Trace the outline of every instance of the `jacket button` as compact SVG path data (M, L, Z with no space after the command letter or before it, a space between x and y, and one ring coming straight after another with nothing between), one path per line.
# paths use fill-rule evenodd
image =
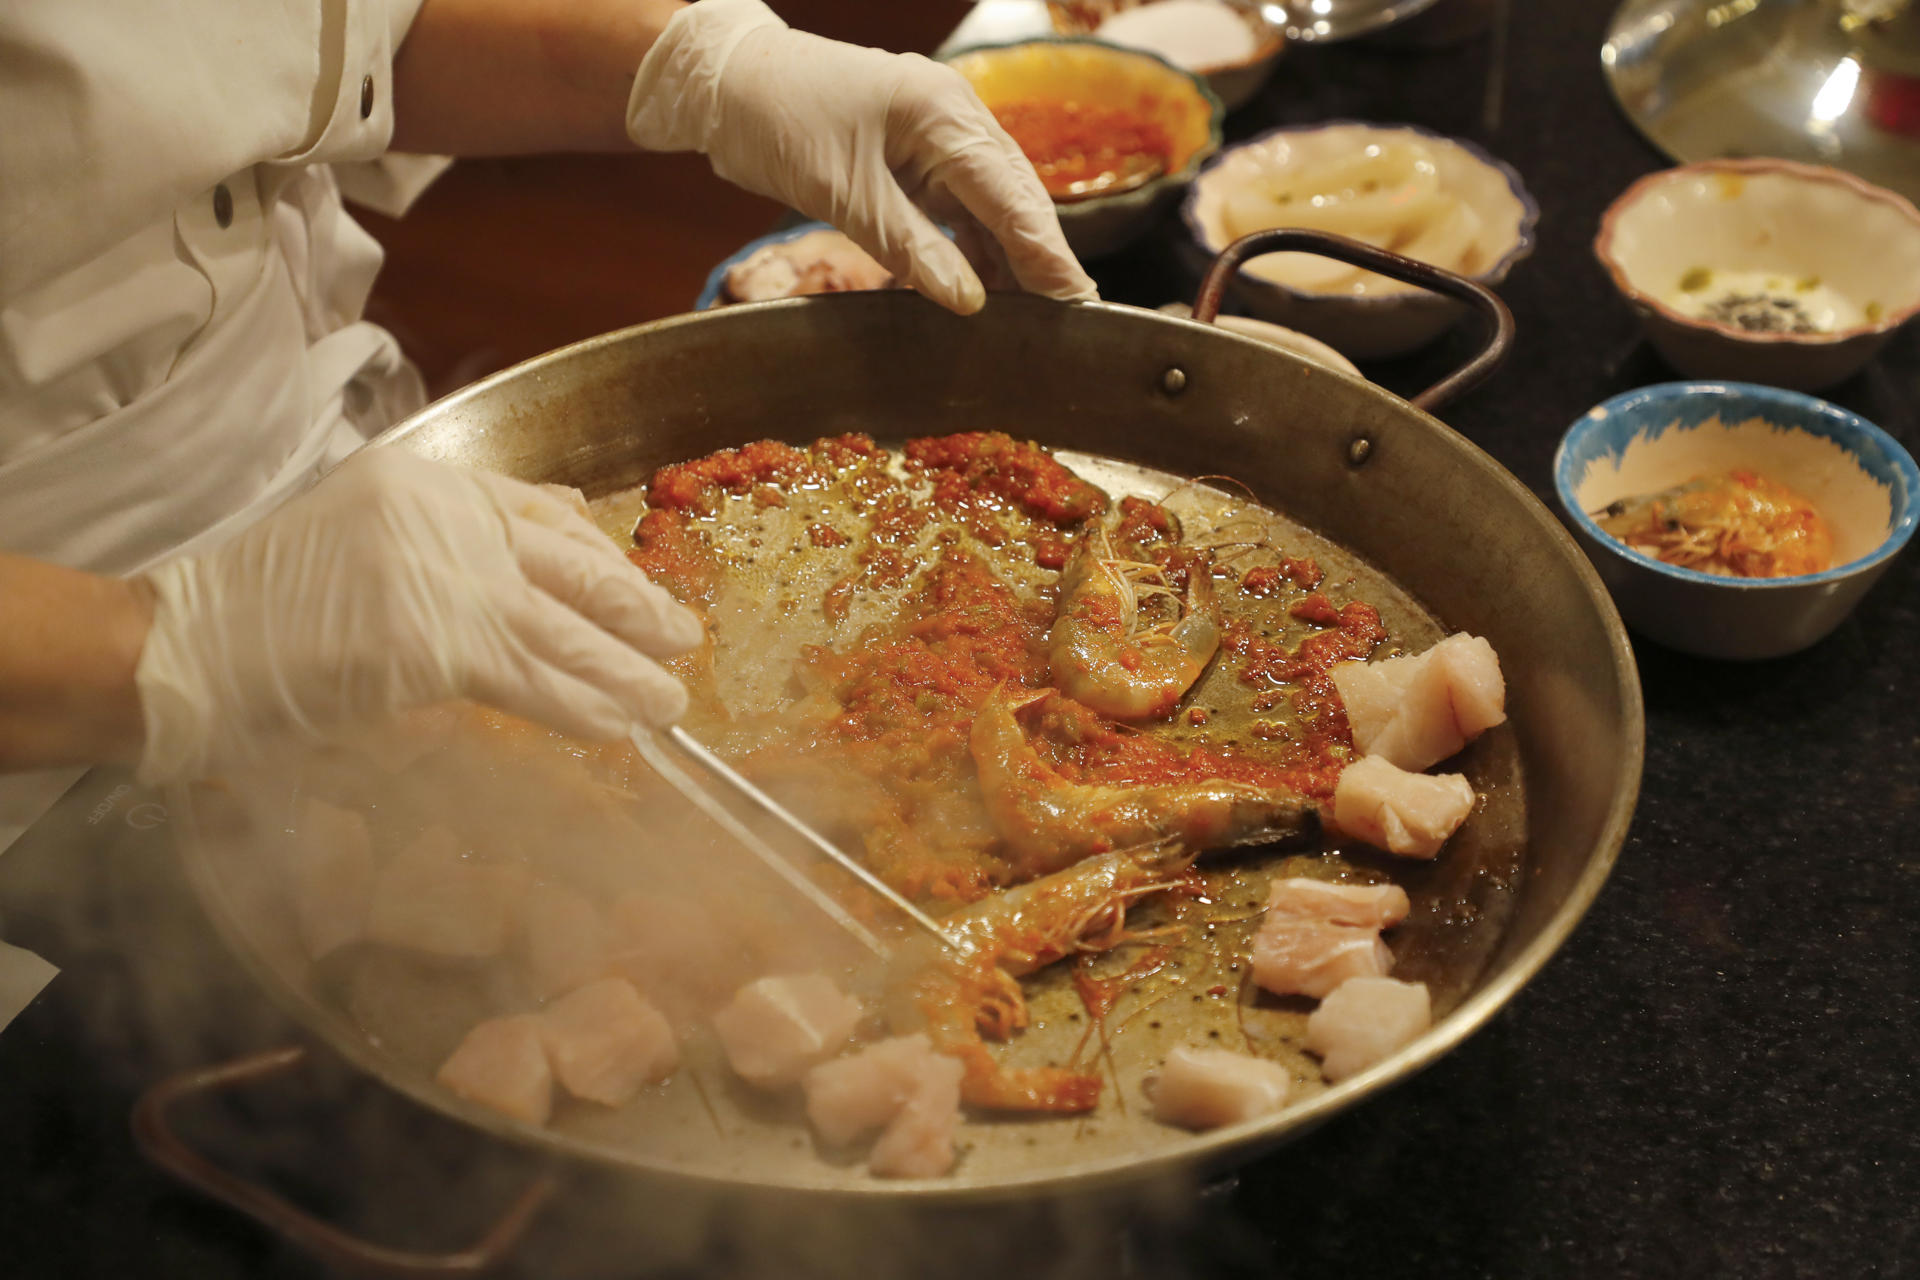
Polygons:
M213 211L218 226L223 230L230 227L233 217L233 200L229 189L224 183L216 186L213 193Z
M363 78L360 100L360 114L363 119L370 118L373 110L375 87L373 77L369 75Z

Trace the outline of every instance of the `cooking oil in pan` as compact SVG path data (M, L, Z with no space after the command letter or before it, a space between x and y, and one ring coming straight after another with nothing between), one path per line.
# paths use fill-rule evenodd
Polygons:
M817 1148L795 1095L762 1094L735 1079L699 1026L700 992L686 992L682 1068L624 1109L563 1102L546 1128L534 1131L453 1101L432 1074L475 1020L539 1003L516 941L494 954L436 956L356 942L313 963L288 915L284 874L260 848L298 840L317 803L362 815L376 866L440 823L462 833L462 856L524 887L559 883L604 908L636 892L684 903L685 944L716 991L759 964L853 972L843 941L690 814L625 751L588 748L477 712L461 713L420 752L320 753L291 785L281 774L224 793L245 812L202 833L222 918L279 989L356 1061L423 1100L503 1133L625 1166L755 1185L873 1191L857 1157ZM1202 856L1199 892L1145 902L1127 917L1139 943L1049 966L1023 982L1033 1021L999 1052L1008 1065L1080 1066L1104 1077L1100 1106L1087 1116L969 1120L951 1190L1015 1186L1177 1154L1190 1138L1151 1121L1141 1084L1172 1046L1211 1044L1259 1053L1289 1067L1298 1103L1324 1087L1315 1060L1299 1048L1308 1003L1263 994L1249 980L1246 957L1268 881L1278 873L1393 880L1407 889L1414 910L1391 934L1397 976L1428 983L1439 1018L1471 989L1500 941L1525 843L1518 751L1503 727L1474 742L1450 767L1466 774L1482 801L1437 861L1416 863L1329 840L1311 851L1252 847ZM934 560L951 551L979 558L1035 618L1051 614L1058 573L1041 547L1064 531L1005 506L966 522L896 520L885 539L871 537L877 516L926 485L891 455L858 485L828 483L726 497L700 524L721 568L708 607L716 645L682 670L697 687L690 728L736 758L761 752L832 700L808 682L806 654L847 650L896 622ZM1445 627L1383 574L1246 495L1112 460L1064 452L1059 459L1114 498L1141 497L1173 513L1182 542L1212 549L1224 619L1276 653L1320 630L1292 608L1309 594L1374 606L1387 636L1373 656L1426 649ZM1283 756L1307 728L1292 701L1242 676L1243 664L1223 652L1168 718L1139 730L1175 746ZM625 539L646 506L634 490L593 503L603 529ZM951 831L982 824L964 787L939 812ZM1268 568L1310 560L1319 573L1312 590ZM859 847L858 822L826 823L844 847ZM743 935L754 952L731 977L729 948Z

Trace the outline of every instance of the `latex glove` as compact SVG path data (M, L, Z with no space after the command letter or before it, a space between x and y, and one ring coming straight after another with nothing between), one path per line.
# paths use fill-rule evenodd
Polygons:
M707 154L719 176L840 228L899 279L954 311L971 314L984 304L984 288L967 255L983 267L995 288L1010 284L1059 299L1094 298L1097 290L1066 244L1052 203L1029 162L958 72L925 58L848 45L790 29L759 0L702 0L677 13L641 64L628 102L628 133L641 147L663 151L696 150ZM959 248L936 228L935 219L954 227Z
M289 736L310 742L420 705L469 697L586 739L615 739L636 724L665 725L686 709L683 686L649 659L691 649L703 636L699 620L646 578L607 538L553 493L524 483L444 465L393 448L375 448L350 458L311 490L225 546L148 571L155 613L135 674L147 734L138 776L149 783L191 779L256 757L268 740Z

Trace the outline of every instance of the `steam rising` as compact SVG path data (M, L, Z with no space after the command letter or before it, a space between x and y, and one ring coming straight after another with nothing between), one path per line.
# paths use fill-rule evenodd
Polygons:
M916 1012L890 996L898 979L647 770L630 747L587 747L490 711L453 705L426 710L351 743L280 759L183 796L175 807L188 871L215 925L300 1022L339 1053L303 1077L308 1139L280 1139L277 1116L240 1115L247 1164L337 1170L346 1182L398 1180L409 1194L367 1196L366 1231L387 1242L444 1249L473 1237L543 1167L560 1170L565 1189L527 1240L521 1273L542 1276L1125 1276L1150 1242L1174 1239L1197 1189L1182 1174L1142 1175L1156 1156L1178 1166L1189 1138L1150 1119L1140 1084L1174 1046L1222 1042L1286 1065L1304 1098L1322 1088L1317 1064L1299 1051L1304 1009L1251 1002L1242 963L1273 861L1217 860L1206 869L1206 897L1158 903L1139 924L1196 945L1140 948L1046 969L1022 982L1031 1022L993 1055L1008 1066L1073 1069L1098 1077L1098 1109L1086 1114L967 1119L954 1174L921 1184L875 1182L859 1149L824 1145L809 1127L798 1091L754 1089L729 1067L710 1020L743 984L770 974L825 974L867 1003L862 1038L911 1030ZM796 681L795 639L837 647L876 620L893 620L946 544L932 525L873 548L847 613L825 608L846 573L810 491L757 510L758 564L726 566L744 585L709 612L717 640L691 719L697 734L735 760L753 753L757 778L850 848L861 848L886 789L838 761L778 755L795 728L838 713L827 665ZM678 1058L670 1077L613 1106L552 1093L551 1119L536 1124L454 1095L435 1078L476 1024L530 1015L609 975L630 983L672 1025ZM274 1042L286 1028L238 997L232 969L160 963L127 975L153 1025L101 1007L95 1036L129 1061L188 1068ZM961 853L994 847L963 738L947 744L951 773L894 813L903 841L928 833ZM1464 987L1485 953L1431 909L1405 962ZM1476 869L1519 848L1496 840L1413 874L1422 905L1466 901ZM1365 584L1369 599L1399 601L1402 639L1434 630L1397 591L1297 530L1284 539ZM833 869L803 868L879 931L898 939L897 923ZM98 924L128 934L150 927L145 904L119 898ZM1250 695L1218 670L1201 696L1217 709ZM1029 598L1052 576L1026 558L1008 584ZM453 1116L452 1122L398 1102L386 1085ZM1115 493L1140 483L1118 474L1099 478ZM778 844L777 830L740 815Z
M686 1057L675 1077L621 1110L562 1100L549 1127L560 1155L484 1139L413 1110L330 1054L267 1097L304 1097L295 1124L273 1106L240 1116L241 1160L284 1173L318 1165L371 1187L403 1175L406 1195L375 1196L359 1228L384 1241L429 1250L463 1243L543 1170L559 1171L563 1191L535 1224L508 1273L548 1276L978 1276L983 1268L1050 1277L1115 1276L1143 1221L1169 1230L1195 1202L1185 1180L1153 1180L1089 1200L1036 1189L973 1208L875 1196L857 1153L818 1146L793 1100L744 1087L717 1057L705 1019L742 979L759 972L828 971L854 990L876 990L860 948L659 787L623 749L592 749L477 709L450 706L419 715L368 742L278 762L194 793L183 814L188 853L217 922L258 961L298 1014L381 1080L521 1140L529 1135L455 1102L431 1076L475 1020L541 1008L549 996L530 963L526 917L543 892L575 893L613 933L624 916L673 943L649 953L648 997L670 1012ZM364 839L372 873L359 934L314 917L313 842ZM1072 1119L969 1127L965 1147L1019 1146L1034 1173L1077 1161ZM169 973L170 996L154 1004L182 1026L207 1023L206 1010L183 1016L196 979ZM182 1045L178 1065L273 1038L259 1025L213 1044ZM393 871L408 856L448 870L453 888ZM508 922L490 953L496 910Z

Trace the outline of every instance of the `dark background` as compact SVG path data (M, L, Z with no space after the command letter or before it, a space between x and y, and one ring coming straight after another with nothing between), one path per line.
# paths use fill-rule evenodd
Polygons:
M537 1227L515 1275L877 1275L883 1271L976 1276L1886 1276L1918 1274L1913 915L1920 903L1920 559L1909 552L1833 636L1802 655L1760 664L1707 663L1638 643L1648 716L1646 779L1632 832L1609 884L1566 948L1487 1028L1423 1075L1201 1193L1181 1188L1142 1202L1035 1206L929 1224L697 1204L627 1182L576 1175L567 1204ZM169 1071L297 1039L209 936L174 868L165 830L128 826L140 794L99 773L0 863L0 936L43 952L67 970L0 1039L0 1275L220 1277L315 1275L298 1251L151 1170L133 1150L125 1117L139 1089ZM1517 167L1542 205L1539 248L1502 289L1520 328L1508 365L1444 416L1550 501L1549 462L1562 430L1611 393L1667 377L1589 252L1601 209L1634 178L1665 163L1617 114L1598 69L1609 6L1589 0L1514 0L1499 122L1482 114L1493 40L1417 49L1373 42L1291 50L1261 98L1230 121L1231 138L1274 124L1342 117L1414 123L1475 140ZM463 163L403 223L375 223L392 256L377 302L440 388L576 338L686 308L711 264L775 222L781 211L724 187L690 157L574 158ZM325 1063L291 1081L185 1114L193 1136L225 1162L261 1173L294 1198L394 1244L446 1248L470 1239L531 1172L524 1161ZM796 25L896 48L931 48L961 16L958 4L814 3L782 6ZM1916 449L1920 346L1910 328L1864 373L1828 393ZM1193 281L1170 254L1171 222L1150 244L1092 268L1109 297L1148 305L1191 296ZM1423 355L1366 370L1401 395L1416 392L1467 348L1464 333Z

